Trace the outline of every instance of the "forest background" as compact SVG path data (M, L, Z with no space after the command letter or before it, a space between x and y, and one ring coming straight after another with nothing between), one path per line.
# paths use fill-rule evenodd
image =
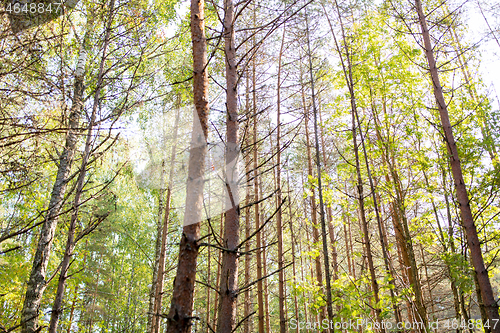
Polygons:
M375 324L405 322L417 325L395 331L436 332L500 332L497 298L500 291L499 174L500 104L498 93L500 38L500 2L479 0L351 1L199 1L84 0L68 1L56 8L56 2L3 1L0 48L0 332L300 332L292 323L342 323L362 318L364 332L386 332ZM314 330L340 331L322 326Z

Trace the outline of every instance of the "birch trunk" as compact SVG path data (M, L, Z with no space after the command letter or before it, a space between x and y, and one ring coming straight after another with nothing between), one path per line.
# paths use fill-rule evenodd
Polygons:
M83 106L84 80L85 67L87 55L85 48L85 37L84 42L81 47L75 72L73 99L69 116L68 129L65 140L65 145L59 159L57 174L52 190L49 205L43 222L31 271L27 286L21 317L21 333L31 333L38 331L38 323L39 309L46 286L46 272L60 212L63 203L76 145L78 137L78 132L79 120Z
M101 61L100 63L96 90L94 96L92 111L88 127L84 151L77 182L73 206L68 233L66 246L61 267L57 290L52 309L48 333L56 333L59 319L62 312L62 305L64 294L66 281L68 277L68 272L75 245L74 235L79 211L81 196L83 194L84 182L86 175L87 167L93 144L92 138L94 126L96 119L99 103L100 92L103 84L104 68L106 58L106 54L109 42L114 8L114 0L111 0L109 6L109 16L108 16Z

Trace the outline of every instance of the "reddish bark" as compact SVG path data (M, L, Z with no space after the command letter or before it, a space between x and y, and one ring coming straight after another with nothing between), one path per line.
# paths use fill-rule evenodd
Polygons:
M236 54L234 42L234 28L233 13L234 9L232 0L225 0L224 5L225 12L224 25L224 30L226 69L226 104L227 108L226 135L226 184L228 197L226 200L226 209L224 239L224 247L220 286L219 290L220 294L220 299L218 319L217 332L222 333L232 333L236 323L238 287L238 257L239 227L239 219L240 211L238 203L238 174L237 170L238 148L238 126L237 81Z
M209 110L208 99L208 84L206 40L204 29L205 29L204 1L191 0L191 32L193 55L193 90L195 110L191 143L191 148L189 158L186 203L183 232L180 244L179 257L170 310L167 317L167 333L188 333L191 329L197 259L199 251L200 224L202 209L205 161L206 152L207 122ZM195 121L197 116L199 124Z
M441 84L428 29L426 20L420 0L416 0L415 3L424 42L424 49L426 56L433 85L433 89L438 108L447 148L449 155L451 168L455 186L457 200L459 205L461 219L470 252L470 258L476 273L481 297L483 301L490 323L498 322L500 319L498 312L498 305L495 300L487 270L485 266L480 243L471 210L470 203L462 172L461 164L455 139L453 133L448 111ZM500 325L496 325L492 332L500 332Z

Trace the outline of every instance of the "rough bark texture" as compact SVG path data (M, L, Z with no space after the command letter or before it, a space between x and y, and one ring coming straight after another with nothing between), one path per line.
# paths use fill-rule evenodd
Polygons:
M69 116L68 130L65 145L59 159L59 164L55 181L52 189L50 201L41 231L37 246L29 279L21 316L21 333L29 333L36 332L38 328L38 324L39 308L46 285L45 277L59 215L64 199L66 188L76 146L80 114L83 106L84 78L84 73L83 69L86 61L86 52L83 46L82 47L75 72L74 91L72 105Z
M100 92L103 85L104 68L107 50L109 42L114 8L114 0L111 0L109 5L105 36L101 60L100 62L96 89L94 95L92 111L88 127L84 151L76 186L75 196L73 201L73 205L68 232L65 251L61 265L61 270L58 282L58 285L52 309L49 327L49 333L56 333L59 320L62 310L62 306L66 282L73 252L76 244L74 239L80 204L81 197L83 192L88 162L91 155L93 132L94 126L96 119L99 103Z
M217 328L217 333L232 333L236 323L238 287L238 261L239 221L240 210L238 203L238 181L237 162L239 149L238 144L238 129L237 80L236 55L234 40L234 25L233 16L234 6L232 0L224 0L225 15L224 22L224 30L226 69L226 105L227 109L226 136L226 183L227 193L224 238L224 249L219 292L220 297L218 323Z
M179 257L170 310L167 316L167 333L188 333L191 329L197 259L199 250L200 226L202 211L205 159L207 148L206 140L207 136L207 122L209 110L208 101L208 74L206 69L207 59L205 28L204 1L191 0L191 32L193 52L193 90L195 110L191 143L191 148L189 158L186 203L183 232L180 244Z
M446 103L440 81L426 20L420 0L416 0L415 4L420 23L424 44L425 52L433 85L433 89L439 112L444 133L447 148L449 155L452 174L454 180L457 199L460 211L460 214L468 245L470 252L470 258L476 273L481 297L483 301L487 315L491 323L496 322L500 319L498 312L498 305L495 300L487 271L484 263L477 231L471 211L470 203L462 172L461 163L459 158L457 145L453 134ZM500 332L500 325L496 325L496 328L491 331L495 332Z
M278 296L279 300L279 313L280 333L286 333L285 301L285 292L283 252L283 237L282 214L281 204L282 200L281 181L281 123L280 125L281 119L281 72L282 66L281 62L283 51L285 36L285 28L284 26L278 62L277 102L277 139L276 143L277 155L277 162L276 169L277 199L276 199L278 207L276 218L276 224L278 240L278 263L279 275L278 280L279 288L279 292Z

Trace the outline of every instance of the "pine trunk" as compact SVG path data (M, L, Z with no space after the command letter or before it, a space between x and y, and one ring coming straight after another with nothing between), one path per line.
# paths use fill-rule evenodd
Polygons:
M191 148L189 157L186 202L186 207L184 215L183 232L180 244L178 266L174 283L171 305L167 318L167 333L188 333L191 329L197 259L199 251L200 225L201 225L205 160L207 145L207 121L209 112L208 99L208 83L206 39L204 30L205 26L204 1L191 0L191 33L193 52L193 90L195 110L193 117L193 130L191 140Z
M498 304L496 303L487 270L485 266L480 243L471 210L470 203L462 172L461 163L459 158L457 145L454 137L446 103L440 82L439 75L436 63L425 16L423 10L421 0L416 0L415 4L420 23L424 44L424 48L433 85L433 89L439 112L450 161L461 218L470 252L470 258L476 273L481 296L490 323L498 322L500 318L498 311ZM492 332L500 332L500 325L496 325Z
M227 108L226 139L226 186L227 190L224 240L224 249L223 253L220 285L219 290L220 296L217 333L231 333L235 327L236 322L238 287L238 259L239 223L240 214L238 192L238 179L237 162L239 150L238 145L238 108L236 54L234 39L233 0L224 0L224 29L226 72L226 104Z
M277 105L277 140L276 144L277 156L276 173L277 199L277 205L276 224L278 240L278 263L279 275L278 280L279 288L278 301L279 311L280 333L286 333L285 301L284 293L285 294L283 251L283 237L282 214L281 204L282 202L281 179L281 118L281 83L282 57L285 38L285 28L284 26L280 51L278 60Z

